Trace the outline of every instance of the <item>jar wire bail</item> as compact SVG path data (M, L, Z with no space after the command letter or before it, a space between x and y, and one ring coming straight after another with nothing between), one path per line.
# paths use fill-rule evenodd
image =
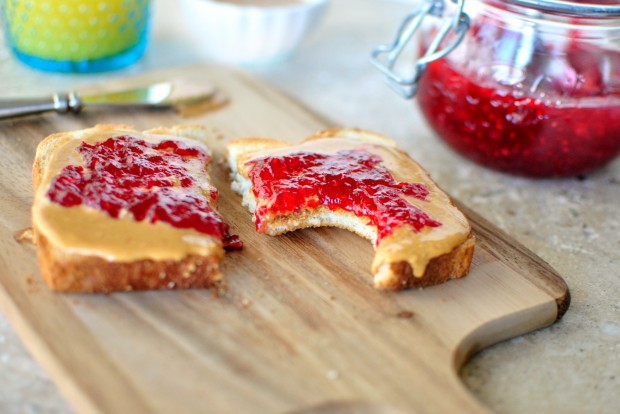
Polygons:
M457 47L463 39L470 26L470 18L463 10L465 0L449 0L456 4L456 10L452 18L444 23L431 42L423 55L414 62L413 72L408 75L403 75L397 72L395 66L402 52L427 16L443 17L445 10L445 0L426 0L420 8L407 15L398 29L394 41L390 44L378 46L371 53L371 63L383 73L389 86L406 99L413 98L417 91L417 85L428 64L445 56ZM455 37L449 44L442 45L443 41L450 32L454 32Z

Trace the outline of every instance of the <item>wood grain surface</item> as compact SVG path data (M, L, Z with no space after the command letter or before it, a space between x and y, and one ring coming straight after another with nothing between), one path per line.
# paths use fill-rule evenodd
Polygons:
M256 79L230 69L200 65L155 73L121 81L107 87L119 88L160 80L184 80L200 87L217 86L231 101L221 109L186 119L171 111L87 111L79 116L48 115L0 123L0 212L0 305L26 344L79 413L409 413L486 412L486 408L472 398L459 380L458 370L471 354L490 344L554 323L570 303L567 287L559 276L543 261L468 209L478 240L470 276L430 288L394 293L373 290L369 269L374 250L366 240L339 229L304 230L277 237L256 234L248 212L240 204L240 198L229 189L228 171L221 161L226 140L241 136L264 136L297 141L318 130L332 125ZM142 129L186 123L202 123L219 129L223 138L210 143L217 160L213 168L214 180L221 192L220 209L246 244L243 251L228 253L222 265L229 288L221 298L202 290L95 295L57 294L48 291L38 273L34 247L14 240L14 233L30 226L30 207L32 200L31 167L37 143L49 133L86 128L97 123L123 123Z

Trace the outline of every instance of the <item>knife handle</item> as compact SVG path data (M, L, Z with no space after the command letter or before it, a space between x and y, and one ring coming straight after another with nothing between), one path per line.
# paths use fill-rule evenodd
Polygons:
M23 116L43 113L53 111L60 113L70 113L78 114L82 109L83 105L80 96L75 92L58 93L46 98L19 99L15 100L0 100L0 120Z

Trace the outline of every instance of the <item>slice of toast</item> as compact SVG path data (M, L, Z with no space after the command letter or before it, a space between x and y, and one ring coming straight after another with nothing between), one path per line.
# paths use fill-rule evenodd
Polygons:
M228 226L216 211L217 191L211 182L208 171L211 155L205 141L214 133L200 126L178 126L141 132L124 125L98 125L89 129L50 135L39 144L33 167L35 196L32 210L34 234L42 276L52 290L68 292L106 292L135 290L216 287L223 281L218 267L227 244L240 248L240 241L228 235Z
M253 213L257 231L271 235L309 227L330 226L344 228L370 240L376 248L372 268L375 288L395 290L438 284L449 279L462 277L468 273L474 249L475 238L468 220L454 205L452 201L431 179L427 173L389 138L372 132L355 129L330 129L306 138L300 145L294 145L278 140L259 138L243 138L232 141L226 148L233 181L232 188L243 197L242 203Z

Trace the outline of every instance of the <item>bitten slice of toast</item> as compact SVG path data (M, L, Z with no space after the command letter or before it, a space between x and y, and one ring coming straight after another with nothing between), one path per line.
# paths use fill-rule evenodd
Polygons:
M257 231L272 235L309 227L330 226L344 228L370 240L376 248L372 268L375 288L395 290L438 284L449 279L462 277L468 273L474 249L475 238L468 220L455 206L452 201L431 179L427 173L388 137L360 129L332 129L316 133L295 146L280 140L258 138L243 138L232 141L227 147L228 159L233 180L232 188L243 197L243 203L254 215Z
M32 210L34 234L42 276L52 290L68 292L105 292L135 290L215 287L223 280L218 267L228 242L239 248L240 242L228 236L228 226L216 211L217 191L211 182L207 168L212 156L205 142L213 132L201 126L179 126L139 132L127 125L98 125L89 129L48 135L38 146L33 167L35 197Z

